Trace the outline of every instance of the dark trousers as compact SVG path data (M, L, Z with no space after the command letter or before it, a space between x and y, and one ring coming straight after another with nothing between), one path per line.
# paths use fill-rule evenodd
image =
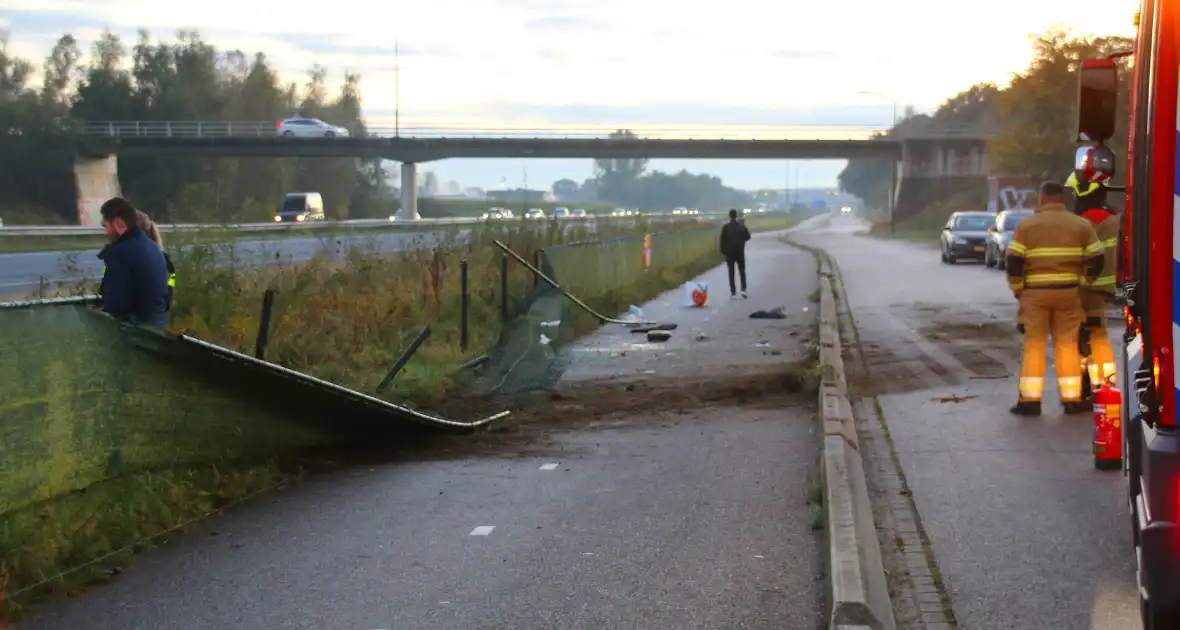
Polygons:
M741 289L743 292L747 289L746 266L744 253L725 257L728 272L729 286L731 291L731 295L736 295L737 291L734 272L736 265L740 279Z

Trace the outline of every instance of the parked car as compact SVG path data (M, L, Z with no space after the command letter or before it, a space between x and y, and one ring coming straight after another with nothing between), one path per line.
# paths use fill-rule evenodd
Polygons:
M1006 210L997 215L993 226L988 228L988 233L985 243L985 253L984 262L987 267L1003 270L1005 266L1004 259L1014 231L1020 222L1033 214L1033 210Z
M994 225L995 215L989 212L979 211L960 211L952 214L942 230L940 241L941 262L954 265L960 258L966 259L983 260L986 252L985 241L988 235L988 228Z
M320 138L348 137L350 135L347 129L327 123L321 120L312 118L290 118L276 122L276 134L281 137Z

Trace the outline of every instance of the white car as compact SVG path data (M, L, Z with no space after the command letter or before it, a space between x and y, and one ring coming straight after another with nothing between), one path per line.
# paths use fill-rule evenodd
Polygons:
M531 208L526 211L524 218L529 219L545 219L546 216L543 210L538 208Z
M276 135L282 137L317 138L349 137L349 131L342 127L331 125L319 119L307 118L290 118L276 122Z
M569 209L565 207L558 207L554 209L552 216L555 219L560 219L569 218L571 214Z

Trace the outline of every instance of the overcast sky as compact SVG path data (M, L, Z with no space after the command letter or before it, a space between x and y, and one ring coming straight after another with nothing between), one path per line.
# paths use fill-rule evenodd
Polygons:
M403 124L477 123L491 129L515 126L543 129L609 125L637 128L700 126L703 130L735 125L889 126L894 108L886 98L857 94L872 90L925 112L978 81L1005 83L1009 74L1028 65L1030 35L1058 24L1082 33L1132 35L1135 0L1077 0L1067 4L1021 0L995 0L983 5L930 0L830 0L820 3L738 0L693 4L678 0L345 0L313 4L217 0L176 3L142 0L0 0L0 20L10 31L12 52L40 61L62 33L72 33L86 50L105 26L134 42L136 28L148 28L155 36L170 37L180 28L194 28L218 48L265 52L286 80L301 80L314 62L328 67L333 83L347 70L360 73L369 125L391 125L395 105L393 41L400 40L400 116ZM449 160L424 166L445 180L490 188L505 179L515 186L527 175L529 187L546 187L561 177L585 179L592 168L585 160ZM659 160L651 168L708 172L739 188L784 187L789 179L785 161ZM841 161L794 162L800 186L834 186Z

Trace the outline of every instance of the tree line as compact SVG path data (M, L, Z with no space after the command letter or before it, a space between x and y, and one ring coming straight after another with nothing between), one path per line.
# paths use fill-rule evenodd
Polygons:
M706 174L693 174L684 169L675 174L648 170L649 159L645 158L609 158L594 160L594 176L579 183L571 179L561 179L553 184L552 190L557 200L574 202L583 201L608 200L629 207L638 207L642 209L665 210L678 207L717 208L746 205L749 201L749 194L726 186L720 178ZM638 137L633 131L623 129L608 135L614 139L625 139Z
M298 115L325 119L364 134L359 74L347 73L335 92L326 83L326 68L311 67L304 84L282 83L263 52L250 56L239 50L219 51L193 31L180 31L173 42L154 40L147 31L140 31L137 43L129 46L108 30L95 43L85 66L76 39L67 33L58 40L42 66L42 85L32 85L33 62L11 54L6 33L0 41L0 162L6 175L0 179L0 200L11 223L56 219L70 224L77 219L71 165L59 152L46 149L60 144L85 121L244 120L267 121ZM159 218L172 221L265 220L286 191L305 189L323 192L327 213L336 218L388 215L393 195L379 160L333 159L250 159L121 156L118 163L123 194Z
M230 120L271 121L293 116L317 117L349 129L354 136L365 135L359 74L347 73L336 90L326 84L327 69L313 66L302 84L282 82L264 52L251 55L239 50L219 51L194 31L180 31L172 42L156 39L143 29L133 45L108 30L96 41L85 64L76 38L63 34L41 65L42 85L33 85L34 62L12 54L6 32L0 38L0 166L6 175L0 179L0 217L8 223L76 222L76 195L69 156L58 149L88 121L165 121ZM330 219L387 217L397 203L397 190L391 186L382 161L339 158L207 158L175 156L119 156L118 170L124 195L162 221L265 221L287 191L301 190L321 191ZM716 207L739 204L742 195L709 175L648 173L646 160L596 160L596 176L580 184L567 180L558 183L561 190L576 189L575 198L649 207L699 206Z
M1063 182L1072 168L1074 158L1077 109L1077 70L1084 59L1103 58L1115 52L1133 49L1133 40L1118 36L1096 37L1073 36L1065 30L1053 29L1036 37L1033 42L1033 57L1027 69L1013 75L1009 84L1002 88L990 83L978 84L950 98L931 115L917 114L910 107L898 124L883 135L887 137L904 136L907 132L925 127L933 129L959 129L976 127L994 132L988 142L988 158L995 173L1000 176L1026 179L1034 184L1050 179ZM839 175L840 188L862 198L869 207L887 207L892 165L887 159L853 159ZM1120 59L1119 121L1127 121L1130 84L1129 58ZM1108 143L1119 155L1126 156L1127 124L1121 123L1116 136Z

